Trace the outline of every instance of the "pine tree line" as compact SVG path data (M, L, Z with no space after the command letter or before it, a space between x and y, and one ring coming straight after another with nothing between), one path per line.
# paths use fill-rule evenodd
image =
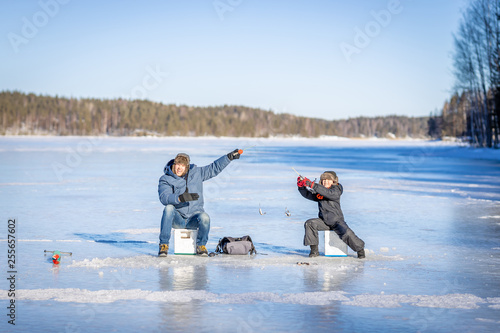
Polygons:
M171 136L210 136L251 137L290 136L317 137L321 136L370 137L425 138L428 134L428 117L414 117L394 116L369 118L361 117L335 121L295 116L290 114L276 114L269 111L242 106L198 107L158 103L145 100L131 100L80 99L55 97L5 91L0 93L0 135L34 134L67 135L108 135L115 136L148 135Z

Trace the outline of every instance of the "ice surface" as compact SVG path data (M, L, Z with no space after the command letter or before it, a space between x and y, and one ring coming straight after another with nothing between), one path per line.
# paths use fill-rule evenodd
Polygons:
M178 138L2 137L0 141L0 203L4 227L0 234L1 260L7 262L7 219L16 217L16 327L7 324L8 280L0 284L0 301L5 312L0 327L1 331L67 331L74 332L146 330L150 332L181 331L337 331L432 332L468 331L497 332L500 322L500 151L484 149L475 150L450 143L413 140L353 140L325 137L320 139ZM211 252L223 236L251 236L259 253L254 256L216 256L212 258L170 255L166 258L157 258L159 225L162 209L157 197L157 183L166 162L181 151L190 154L194 164L205 165L235 148L252 147L217 177L205 183L205 208L211 218L211 231L207 247ZM347 258L308 258L308 249L302 245L304 220L318 215L316 205L303 199L296 190L295 180L297 176L291 167L313 180L326 170L336 170L344 187L342 206L348 224L366 242L367 258L359 261L351 250ZM73 253L62 257L61 265L54 265L44 250L59 250Z

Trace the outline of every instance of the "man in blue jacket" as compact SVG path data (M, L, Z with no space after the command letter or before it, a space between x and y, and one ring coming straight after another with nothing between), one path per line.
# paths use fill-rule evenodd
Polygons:
M298 190L303 197L318 203L319 212L318 217L307 220L304 225L305 229L304 246L310 246L310 252L309 257L314 257L319 256L318 244L319 242L318 235L318 231L332 230L336 232L342 241L344 241L352 250L356 252L359 259L365 258L364 243L349 227L346 223L340 205L340 197L343 193L343 189L342 185L338 183L338 177L334 171L325 171L320 177L320 184L316 184L307 178L299 177L297 181Z
M194 164L190 164L190 159L188 155L180 152L176 157L168 162L164 169L164 174L159 180L158 192L160 201L165 206L162 217L160 234L159 257L167 256L170 237L172 228L179 229L198 229L198 233L196 243L197 245L196 250L198 255L207 256L208 252L206 248L210 226L210 216L204 211L203 188L203 182L218 175L232 160L239 159L240 155L237 149L221 157L207 166L199 167Z

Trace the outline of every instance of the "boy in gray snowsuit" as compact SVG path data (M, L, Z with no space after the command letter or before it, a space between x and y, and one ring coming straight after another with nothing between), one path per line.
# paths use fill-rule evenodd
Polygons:
M304 246L310 246L310 252L309 257L314 257L319 256L318 245L318 231L332 230L336 232L341 239L354 251L357 253L359 259L365 258L364 241L357 237L353 231L349 228L344 219L340 204L340 197L343 193L343 189L342 185L338 183L338 177L334 171L325 171L320 177L320 184L316 184L308 179L299 176L297 180L298 189L301 195L307 199L318 202L319 211L318 218L313 218L306 221L304 225L305 229Z

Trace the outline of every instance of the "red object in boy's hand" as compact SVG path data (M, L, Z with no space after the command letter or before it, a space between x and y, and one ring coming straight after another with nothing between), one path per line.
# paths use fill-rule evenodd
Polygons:
M304 185L308 187L312 188L314 184L314 182L311 182L308 178L304 178Z
M299 176L297 179L297 186L300 187L304 187L305 183L305 179Z

